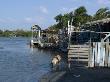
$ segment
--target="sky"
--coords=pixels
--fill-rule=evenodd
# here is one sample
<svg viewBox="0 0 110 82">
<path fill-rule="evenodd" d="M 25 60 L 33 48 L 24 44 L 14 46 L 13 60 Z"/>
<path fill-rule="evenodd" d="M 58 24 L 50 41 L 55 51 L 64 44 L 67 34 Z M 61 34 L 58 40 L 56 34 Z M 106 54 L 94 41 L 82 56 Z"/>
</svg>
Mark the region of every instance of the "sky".
<svg viewBox="0 0 110 82">
<path fill-rule="evenodd" d="M 88 14 L 93 15 L 99 8 L 108 7 L 110 8 L 110 0 L 0 0 L 0 29 L 5 30 L 5 29 L 14 30 L 19 29 L 30 30 L 31 26 L 35 24 L 37 24 L 43 29 L 49 28 L 47 27 L 50 26 L 56 23 L 54 19 L 55 16 L 61 13 L 61 14 L 68 13 L 75 10 L 77 8 L 81 6 L 85 6 L 88 12 Z"/>
</svg>

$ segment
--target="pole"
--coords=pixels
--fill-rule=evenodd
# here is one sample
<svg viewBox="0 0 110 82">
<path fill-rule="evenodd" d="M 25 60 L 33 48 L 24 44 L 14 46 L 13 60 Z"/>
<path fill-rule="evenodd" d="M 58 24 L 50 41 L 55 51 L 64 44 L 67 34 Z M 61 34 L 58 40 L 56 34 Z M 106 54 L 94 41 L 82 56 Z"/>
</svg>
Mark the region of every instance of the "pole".
<svg viewBox="0 0 110 82">
<path fill-rule="evenodd" d="M 32 37 L 31 37 L 33 41 L 33 27 L 32 29 Z"/>
<path fill-rule="evenodd" d="M 40 32 L 41 32 L 39 28 L 38 33 L 38 40 L 40 44 Z"/>
</svg>

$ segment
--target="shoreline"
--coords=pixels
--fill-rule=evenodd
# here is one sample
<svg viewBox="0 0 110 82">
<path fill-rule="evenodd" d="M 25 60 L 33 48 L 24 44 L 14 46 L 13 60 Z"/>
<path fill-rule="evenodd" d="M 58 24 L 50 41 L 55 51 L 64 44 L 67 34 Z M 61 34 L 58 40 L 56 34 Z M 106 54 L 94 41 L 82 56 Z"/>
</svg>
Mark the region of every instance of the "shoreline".
<svg viewBox="0 0 110 82">
<path fill-rule="evenodd" d="M 40 77 L 38 82 L 56 82 L 60 80 L 58 79 L 61 79 L 66 73 L 66 71 L 58 71 L 52 72 L 53 71 L 49 72 Z"/>
<path fill-rule="evenodd" d="M 97 67 L 95 68 L 84 68 L 86 67 L 82 68 L 76 68 L 78 67 L 74 68 L 70 70 L 63 71 L 49 72 L 46 74 L 45 74 L 42 76 L 41 77 L 39 82 L 74 82 L 72 81 L 77 82 L 110 82 L 110 68 Z"/>
<path fill-rule="evenodd" d="M 72 81 L 77 82 L 110 82 L 110 68 L 76 68 L 72 69 L 72 70 L 67 72 L 63 77 L 59 79 L 60 80 L 56 82 L 74 82 Z"/>
</svg>

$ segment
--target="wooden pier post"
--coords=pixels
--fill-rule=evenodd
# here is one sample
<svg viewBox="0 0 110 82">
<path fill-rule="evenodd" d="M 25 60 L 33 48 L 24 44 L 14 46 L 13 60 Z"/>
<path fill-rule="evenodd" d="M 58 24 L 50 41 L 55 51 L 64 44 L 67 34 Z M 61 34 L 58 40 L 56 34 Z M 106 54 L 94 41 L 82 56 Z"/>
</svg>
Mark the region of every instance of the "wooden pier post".
<svg viewBox="0 0 110 82">
<path fill-rule="evenodd" d="M 105 54 L 106 52 L 105 57 L 105 67 L 108 67 L 108 63 L 109 55 L 109 39 L 107 39 L 107 42 L 105 44 L 106 51 Z"/>
</svg>

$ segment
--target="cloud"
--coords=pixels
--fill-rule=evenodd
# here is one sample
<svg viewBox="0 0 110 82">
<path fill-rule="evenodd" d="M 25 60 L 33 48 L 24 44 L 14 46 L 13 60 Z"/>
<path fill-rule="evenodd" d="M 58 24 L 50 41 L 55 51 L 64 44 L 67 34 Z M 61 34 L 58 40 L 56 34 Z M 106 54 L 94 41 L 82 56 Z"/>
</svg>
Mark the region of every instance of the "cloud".
<svg viewBox="0 0 110 82">
<path fill-rule="evenodd" d="M 74 10 L 78 8 L 79 7 L 70 8 L 62 7 L 60 11 L 61 12 L 65 13 L 74 11 Z"/>
<path fill-rule="evenodd" d="M 26 18 L 23 19 L 25 20 L 21 20 L 22 22 L 27 23 L 34 23 L 35 22 L 34 18 L 30 17 L 26 17 Z"/>
<path fill-rule="evenodd" d="M 1 17 L 0 22 L 1 23 L 16 23 L 18 21 L 10 17 L 8 17 L 3 19 Z"/>
<path fill-rule="evenodd" d="M 105 4 L 106 6 L 106 4 L 110 4 L 110 0 L 98 0 L 98 4 L 103 4 L 101 5 Z"/>
<path fill-rule="evenodd" d="M 24 19 L 27 21 L 32 21 L 32 18 L 28 17 Z"/>
<path fill-rule="evenodd" d="M 5 23 L 5 20 L 4 19 L 0 19 L 0 23 Z"/>
<path fill-rule="evenodd" d="M 45 14 L 48 14 L 48 9 L 46 7 L 42 6 L 40 6 L 40 11 Z"/>
<path fill-rule="evenodd" d="M 79 7 L 75 7 L 73 8 L 69 8 L 70 13 L 72 11 L 73 11 Z"/>
<path fill-rule="evenodd" d="M 44 24 L 45 20 L 45 17 L 41 16 L 38 16 L 34 17 L 27 17 L 20 21 L 20 23 L 29 24 L 41 24 L 39 25 Z"/>
<path fill-rule="evenodd" d="M 0 24 L 44 24 L 45 20 L 45 17 L 39 16 L 35 16 L 37 17 L 31 16 L 33 17 L 27 17 L 19 19 L 14 19 L 10 17 L 8 18 L 0 18 Z"/>
<path fill-rule="evenodd" d="M 63 6 L 60 10 L 60 12 L 68 12 L 68 8 L 64 7 Z"/>
<path fill-rule="evenodd" d="M 69 0 L 75 2 L 81 1 L 79 0 Z"/>
</svg>

